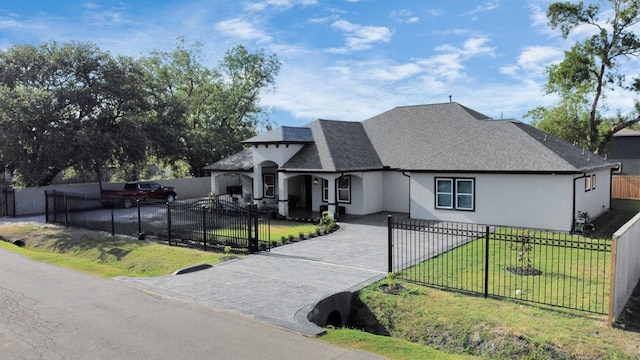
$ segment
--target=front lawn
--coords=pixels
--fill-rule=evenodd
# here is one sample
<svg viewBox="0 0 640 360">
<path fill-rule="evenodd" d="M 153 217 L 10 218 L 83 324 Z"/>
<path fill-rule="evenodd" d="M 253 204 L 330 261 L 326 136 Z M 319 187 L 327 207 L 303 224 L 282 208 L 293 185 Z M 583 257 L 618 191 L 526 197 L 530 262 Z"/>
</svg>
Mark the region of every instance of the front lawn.
<svg viewBox="0 0 640 360">
<path fill-rule="evenodd" d="M 207 263 L 213 265 L 228 257 L 228 254 L 208 252 L 193 249 L 168 246 L 149 241 L 140 241 L 133 237 L 119 236 L 112 237 L 109 233 L 74 228 L 70 228 L 49 224 L 0 224 L 0 247 L 18 252 L 34 260 L 66 267 L 93 275 L 107 278 L 119 276 L 157 276 L 170 274 L 180 269 L 196 264 Z M 25 245 L 24 249 L 11 244 L 13 240 L 21 240 Z"/>
<path fill-rule="evenodd" d="M 562 233 L 538 232 L 527 232 L 527 237 L 523 237 L 522 231 L 503 227 L 490 234 L 488 245 L 484 238 L 476 239 L 433 258 L 401 271 L 396 274 L 399 278 L 415 282 L 483 294 L 486 285 L 488 294 L 498 296 L 600 313 L 608 312 L 609 278 L 608 274 L 611 267 L 611 240 L 586 238 Z M 488 274 L 484 271 L 488 265 Z M 521 274 L 528 271 L 532 274 Z"/>
</svg>

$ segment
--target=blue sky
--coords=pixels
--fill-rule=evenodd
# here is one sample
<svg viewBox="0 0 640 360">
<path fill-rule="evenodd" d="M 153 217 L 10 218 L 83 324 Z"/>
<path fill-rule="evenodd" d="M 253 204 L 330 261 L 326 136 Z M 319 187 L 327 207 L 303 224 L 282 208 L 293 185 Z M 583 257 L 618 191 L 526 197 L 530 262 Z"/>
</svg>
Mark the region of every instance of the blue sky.
<svg viewBox="0 0 640 360">
<path fill-rule="evenodd" d="M 590 30 L 582 28 L 573 39 L 564 40 L 547 26 L 546 11 L 550 1 L 544 0 L 441 1 L 407 0 L 137 0 L 133 1 L 101 0 L 88 1 L 0 0 L 0 50 L 16 44 L 40 44 L 50 41 L 89 41 L 112 53 L 140 57 L 155 49 L 172 50 L 178 36 L 185 36 L 188 43 L 203 42 L 204 60 L 214 67 L 226 50 L 238 44 L 276 54 L 283 64 L 274 90 L 263 93 L 261 104 L 271 110 L 270 119 L 278 125 L 300 126 L 318 118 L 355 121 L 360 121 L 397 106 L 449 102 L 449 95 L 455 101 L 495 118 L 515 118 L 528 121 L 522 117 L 529 109 L 553 103 L 554 96 L 544 94 L 545 67 L 563 58 L 563 52 Z M 633 106 L 633 96 L 615 91 L 607 100 L 610 111 L 629 112 Z M 631 74 L 637 74 L 639 62 L 635 58 L 624 67 Z"/>
</svg>

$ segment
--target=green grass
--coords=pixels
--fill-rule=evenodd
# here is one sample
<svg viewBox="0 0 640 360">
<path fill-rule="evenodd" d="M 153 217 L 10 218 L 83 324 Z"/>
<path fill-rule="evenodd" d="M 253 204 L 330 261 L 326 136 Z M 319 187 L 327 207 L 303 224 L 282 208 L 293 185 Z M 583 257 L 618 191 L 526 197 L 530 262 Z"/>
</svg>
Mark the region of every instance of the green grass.
<svg viewBox="0 0 640 360">
<path fill-rule="evenodd" d="M 476 359 L 479 357 L 467 355 L 455 355 L 436 350 L 435 348 L 409 342 L 405 340 L 390 337 L 375 335 L 360 331 L 351 329 L 337 329 L 339 330 L 328 329 L 327 334 L 319 338 L 324 342 L 345 348 L 355 349 L 377 354 L 392 359 L 402 360 L 425 359 L 441 360 L 456 359 Z"/>
<path fill-rule="evenodd" d="M 227 254 L 207 252 L 187 248 L 171 247 L 147 241 L 140 241 L 134 238 L 118 236 L 112 237 L 105 233 L 73 228 L 67 228 L 45 224 L 12 224 L 0 226 L 0 238 L 8 240 L 20 239 L 26 243 L 25 248 L 19 248 L 9 242 L 0 241 L 0 247 L 13 250 L 34 260 L 57 265 L 77 270 L 97 276 L 108 278 L 118 276 L 157 276 L 169 274 L 179 269 L 196 264 L 207 263 L 212 265 L 218 263 Z"/>
<path fill-rule="evenodd" d="M 354 312 L 369 314 L 368 319 L 375 317 L 379 323 L 376 328 L 385 330 L 391 338 L 402 339 L 429 348 L 462 357 L 468 355 L 479 356 L 489 359 L 592 359 L 636 359 L 640 357 L 640 334 L 606 326 L 606 316 L 587 315 L 581 312 L 541 306 L 520 304 L 512 301 L 490 299 L 439 290 L 404 282 L 398 282 L 407 289 L 397 296 L 378 291 L 378 285 L 388 283 L 388 279 L 360 290 L 357 298 L 362 303 Z M 412 358 L 401 350 L 393 354 L 375 349 L 386 344 L 390 347 L 401 346 L 391 342 L 385 343 L 384 337 L 378 338 L 355 334 L 353 329 L 330 330 L 326 341 L 342 346 L 370 351 L 395 359 Z M 364 322 L 350 325 L 357 327 L 364 326 Z M 428 356 L 414 358 L 432 358 Z"/>
<path fill-rule="evenodd" d="M 282 237 L 286 238 L 290 236 L 294 237 L 298 237 L 300 233 L 307 234 L 316 234 L 319 224 L 285 221 L 273 220 L 271 221 L 270 232 L 271 240 L 276 240 L 274 241 L 281 242 Z"/>
<path fill-rule="evenodd" d="M 611 240 L 589 239 L 565 234 L 551 233 L 529 233 L 533 237 L 528 244 L 527 261 L 520 256 L 519 249 L 512 247 L 518 243 L 502 239 L 513 239 L 518 233 L 512 229 L 500 229 L 490 235 L 489 246 L 488 294 L 601 313 L 608 311 L 609 278 L 608 273 L 611 266 Z M 398 273 L 399 278 L 412 281 L 484 294 L 485 256 L 486 239 L 477 239 Z M 519 275 L 507 270 L 530 266 L 542 273 L 536 276 Z M 591 251 L 584 248 L 606 249 L 608 245 L 608 251 Z"/>
</svg>

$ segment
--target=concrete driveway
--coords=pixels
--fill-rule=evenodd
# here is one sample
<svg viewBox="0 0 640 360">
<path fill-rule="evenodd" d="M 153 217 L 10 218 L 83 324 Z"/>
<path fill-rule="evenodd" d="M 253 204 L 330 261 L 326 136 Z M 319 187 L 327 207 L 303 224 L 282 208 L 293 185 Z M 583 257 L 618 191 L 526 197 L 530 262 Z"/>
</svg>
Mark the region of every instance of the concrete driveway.
<svg viewBox="0 0 640 360">
<path fill-rule="evenodd" d="M 208 269 L 185 274 L 150 278 L 119 278 L 124 281 L 158 292 L 201 303 L 215 308 L 232 310 L 281 326 L 308 334 L 318 334 L 325 331 L 306 319 L 310 306 L 331 295 L 345 291 L 353 291 L 385 277 L 387 268 L 387 213 L 358 217 L 351 216 L 339 223 L 341 229 L 331 234 L 272 249 L 271 252 L 252 255 L 220 264 Z"/>
</svg>

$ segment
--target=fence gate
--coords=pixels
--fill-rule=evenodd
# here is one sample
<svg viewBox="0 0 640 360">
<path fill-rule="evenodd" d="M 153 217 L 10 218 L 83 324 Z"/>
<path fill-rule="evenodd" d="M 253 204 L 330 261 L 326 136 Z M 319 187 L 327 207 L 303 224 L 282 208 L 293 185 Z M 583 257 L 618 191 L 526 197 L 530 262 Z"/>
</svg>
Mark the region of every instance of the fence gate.
<svg viewBox="0 0 640 360">
<path fill-rule="evenodd" d="M 205 198 L 184 202 L 177 202 L 166 205 L 166 226 L 167 232 L 164 237 L 168 240 L 169 244 L 185 244 L 201 246 L 206 250 L 215 248 L 225 251 L 235 251 L 242 249 L 250 253 L 270 250 L 270 214 L 251 207 L 243 207 L 236 204 L 215 198 Z M 142 208 L 141 217 L 145 218 L 146 209 Z M 140 232 L 149 233 L 144 225 Z"/>
</svg>

